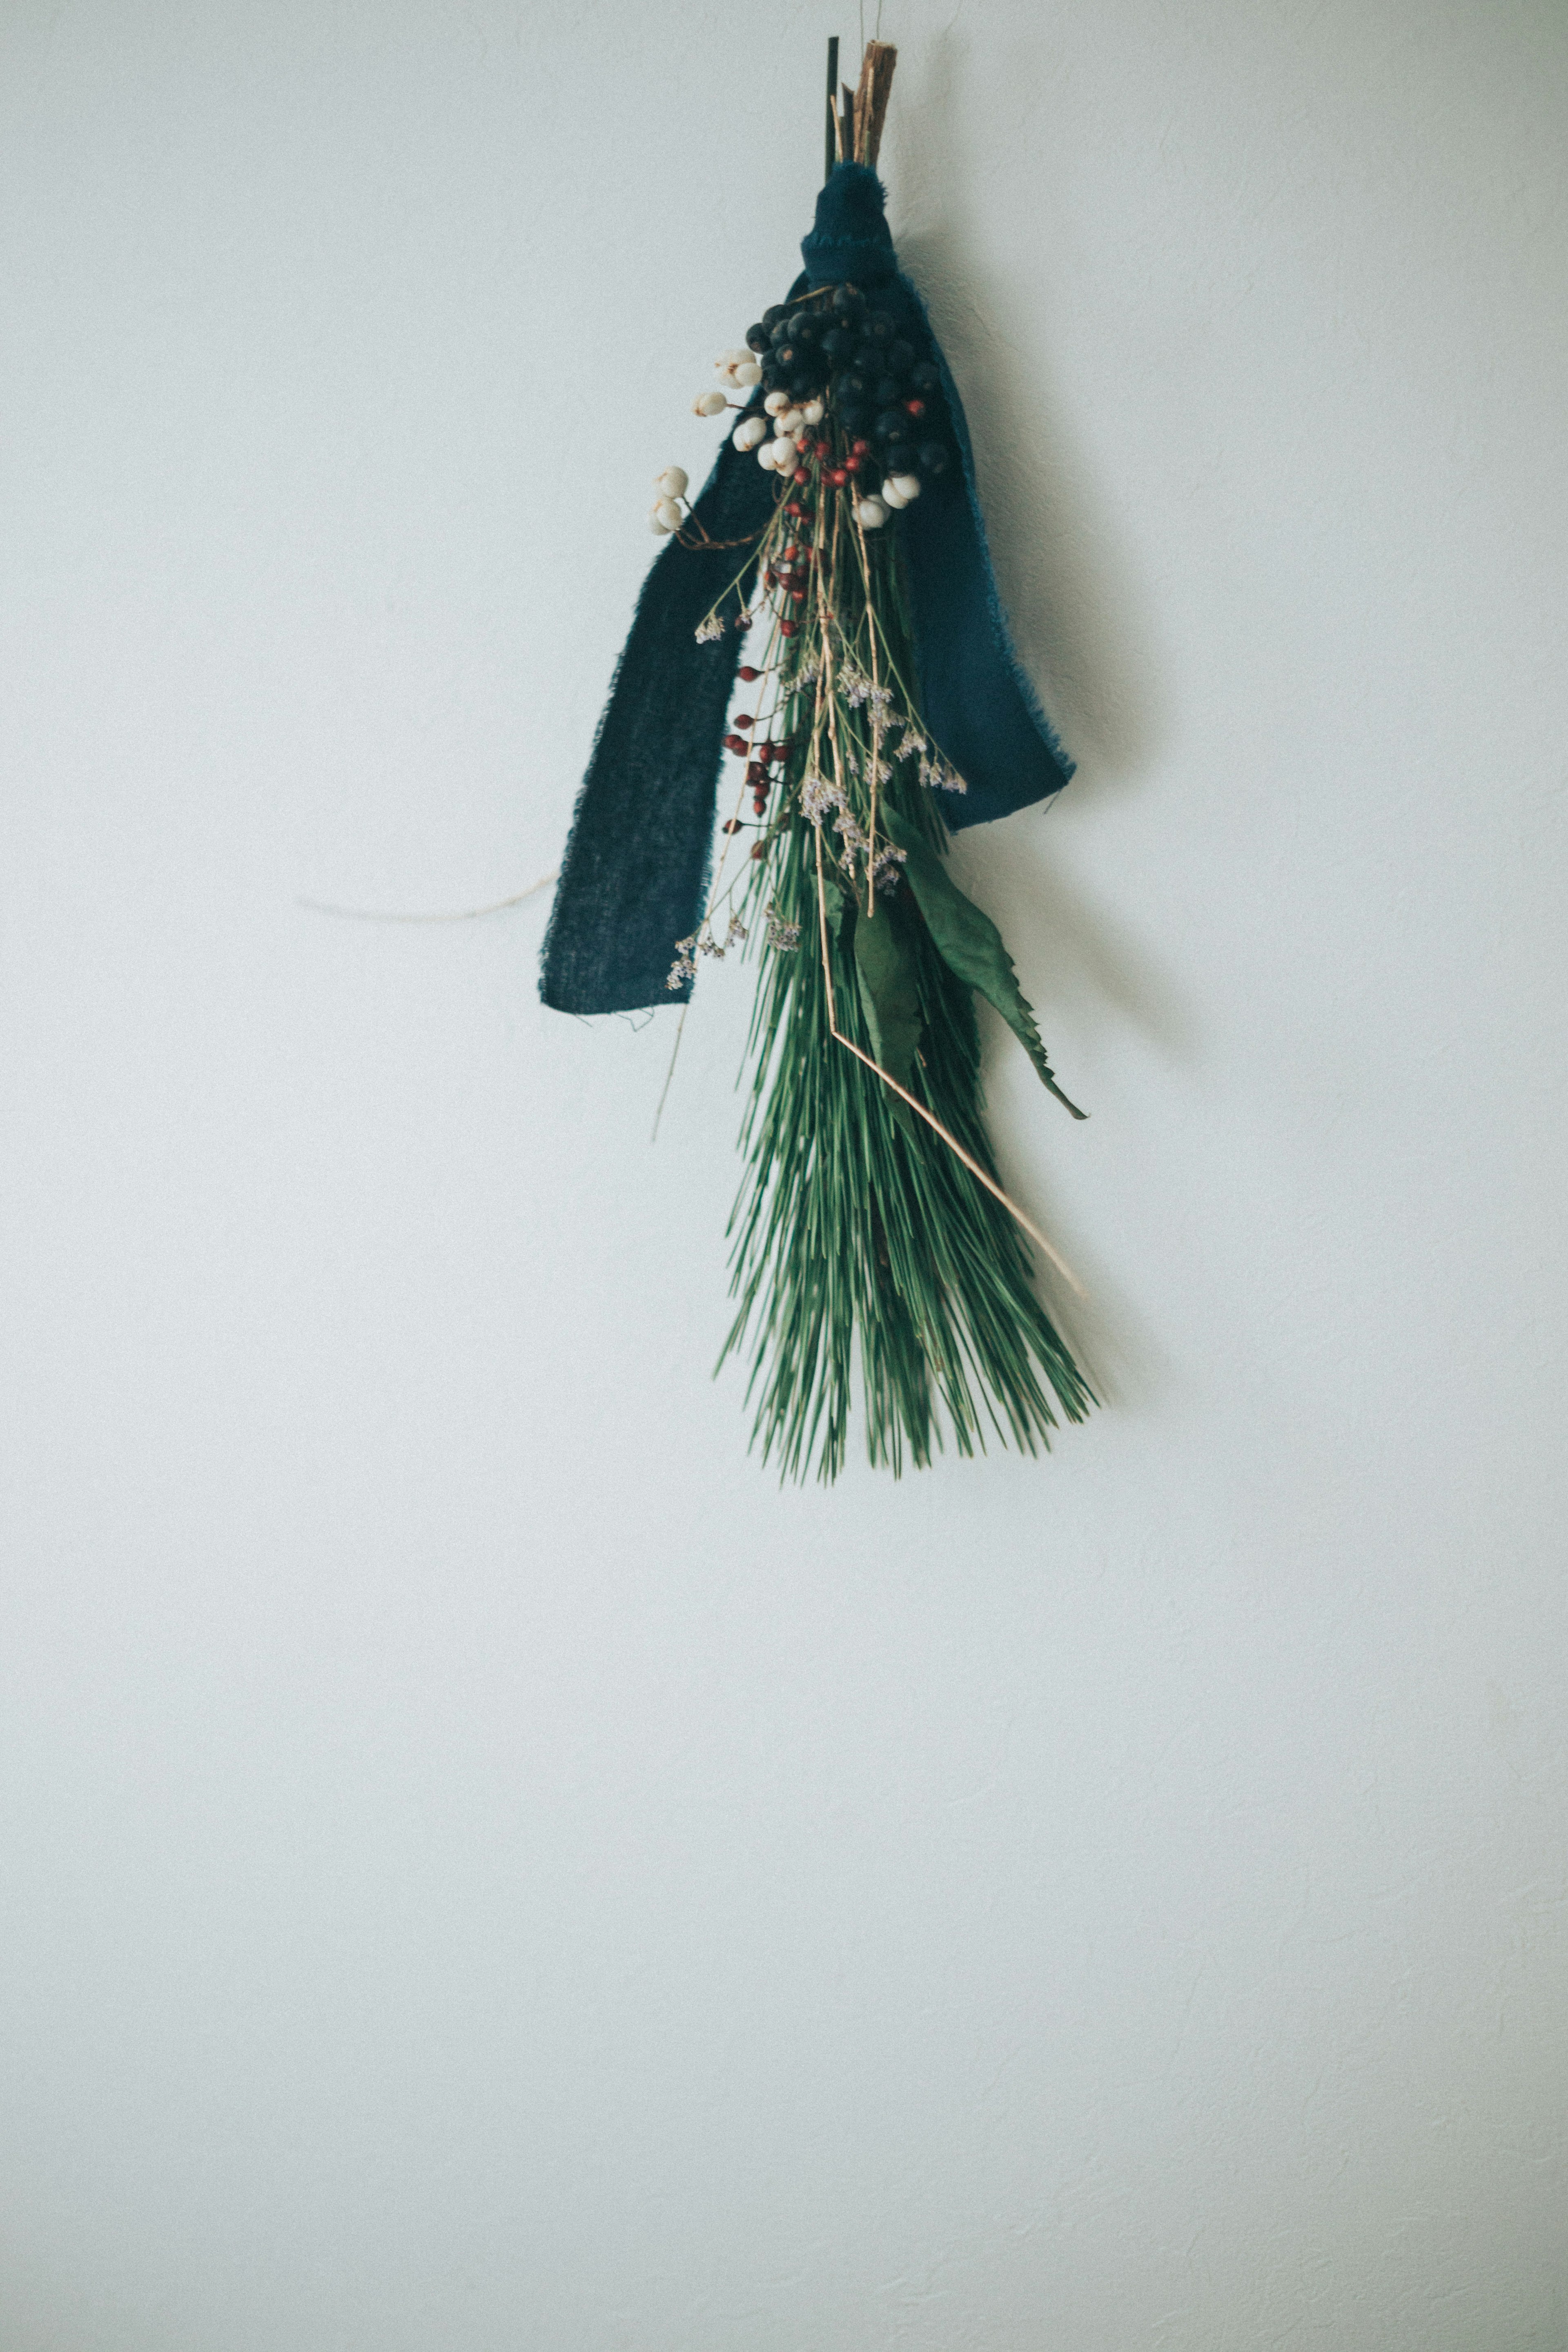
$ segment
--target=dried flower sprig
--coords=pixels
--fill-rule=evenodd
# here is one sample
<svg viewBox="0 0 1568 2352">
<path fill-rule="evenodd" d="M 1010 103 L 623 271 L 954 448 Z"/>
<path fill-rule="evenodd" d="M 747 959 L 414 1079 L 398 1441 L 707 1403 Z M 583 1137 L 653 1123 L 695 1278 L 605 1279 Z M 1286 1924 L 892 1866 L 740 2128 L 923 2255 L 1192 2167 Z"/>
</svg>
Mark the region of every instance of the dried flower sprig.
<svg viewBox="0 0 1568 2352">
<path fill-rule="evenodd" d="M 1069 773 L 1005 645 L 931 665 L 931 583 L 955 547 L 990 582 L 955 397 L 917 298 L 898 276 L 872 173 L 896 52 L 873 41 L 858 91 L 828 108 L 838 157 L 805 249 L 808 277 L 714 362 L 717 383 L 692 404 L 730 438 L 697 507 L 679 467 L 658 474 L 649 528 L 670 540 L 637 624 L 585 793 L 571 915 L 547 976 L 552 1003 L 646 1002 L 664 967 L 578 978 L 597 876 L 614 871 L 629 903 L 655 867 L 640 769 L 624 763 L 647 709 L 660 708 L 664 758 L 650 765 L 683 817 L 688 874 L 723 676 L 741 680 L 723 740 L 738 769 L 703 913 L 671 950 L 668 990 L 685 994 L 701 962 L 744 950 L 759 963 L 746 1181 L 731 1223 L 737 1314 L 725 1350 L 752 1349 L 756 1442 L 789 1475 L 837 1475 L 845 1463 L 853 1391 L 861 1391 L 873 1463 L 927 1462 L 946 1435 L 967 1454 L 996 1434 L 1031 1451 L 1093 1401 L 1065 1342 L 1032 1286 L 1029 1242 L 1071 1280 L 1047 1239 L 1000 1184 L 982 1117 L 974 996 L 983 993 L 1016 1032 L 1046 1087 L 1065 1102 L 1000 934 L 946 870 L 947 824 L 1027 803 Z M 821 283 L 847 250 L 866 254 L 871 285 Z M 688 884 L 658 883 L 672 929 L 692 922 Z M 940 740 L 947 732 L 973 761 L 974 797 L 959 811 L 969 783 Z M 963 694 L 975 679 L 995 720 L 973 727 Z M 912 610 L 918 597 L 929 709 L 919 692 Z M 678 613 L 680 640 L 672 677 L 667 625 Z M 692 625 L 696 580 L 712 601 Z"/>
</svg>

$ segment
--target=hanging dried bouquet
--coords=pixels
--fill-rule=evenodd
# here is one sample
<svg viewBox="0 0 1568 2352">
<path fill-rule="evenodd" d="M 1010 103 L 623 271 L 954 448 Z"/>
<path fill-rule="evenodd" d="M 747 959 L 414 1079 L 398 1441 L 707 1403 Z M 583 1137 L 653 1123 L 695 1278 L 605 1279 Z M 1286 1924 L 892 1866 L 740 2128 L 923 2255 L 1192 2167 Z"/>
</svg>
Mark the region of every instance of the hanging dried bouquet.
<svg viewBox="0 0 1568 2352">
<path fill-rule="evenodd" d="M 944 857 L 950 831 L 1005 814 L 1062 787 L 1071 772 L 1009 644 L 985 546 L 963 408 L 918 295 L 898 269 L 875 166 L 896 51 L 870 44 L 857 92 L 836 93 L 836 43 L 829 60 L 829 167 L 800 278 L 717 363 L 719 383 L 695 404 L 704 415 L 741 415 L 695 502 L 679 468 L 660 476 L 651 527 L 669 539 L 646 585 L 586 775 L 545 944 L 544 1002 L 582 1013 L 688 999 L 700 960 L 741 950 L 760 959 L 745 1182 L 731 1225 L 737 1314 L 724 1352 L 752 1351 L 756 1441 L 787 1475 L 836 1476 L 845 1461 L 857 1383 L 873 1464 L 928 1464 L 946 1425 L 961 1453 L 983 1448 L 988 1432 L 1032 1451 L 1093 1399 L 1034 1287 L 1026 1234 L 1060 1266 L 1053 1249 L 1000 1186 L 982 1116 L 975 993 L 994 1005 L 1068 1111 L 999 932 L 952 881 Z M 714 843 L 716 786 L 727 751 L 739 778 Z"/>
</svg>

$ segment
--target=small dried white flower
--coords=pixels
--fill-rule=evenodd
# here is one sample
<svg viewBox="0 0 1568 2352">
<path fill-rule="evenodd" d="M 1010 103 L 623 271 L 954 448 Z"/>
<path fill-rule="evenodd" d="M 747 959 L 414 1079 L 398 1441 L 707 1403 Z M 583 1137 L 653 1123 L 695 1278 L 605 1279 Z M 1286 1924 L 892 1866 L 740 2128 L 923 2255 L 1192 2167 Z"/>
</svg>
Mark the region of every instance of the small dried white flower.
<svg viewBox="0 0 1568 2352">
<path fill-rule="evenodd" d="M 830 812 L 843 806 L 843 795 L 839 787 L 818 773 L 812 773 L 803 781 L 800 794 L 801 811 L 814 825 L 819 827 Z"/>
<path fill-rule="evenodd" d="M 927 787 L 959 793 L 967 793 L 966 782 L 940 754 L 921 755 L 919 767 L 919 781 Z"/>
<path fill-rule="evenodd" d="M 798 950 L 802 926 L 798 923 L 785 922 L 777 913 L 775 907 L 770 902 L 766 909 L 766 939 L 768 946 L 779 951 L 789 952 Z"/>
</svg>

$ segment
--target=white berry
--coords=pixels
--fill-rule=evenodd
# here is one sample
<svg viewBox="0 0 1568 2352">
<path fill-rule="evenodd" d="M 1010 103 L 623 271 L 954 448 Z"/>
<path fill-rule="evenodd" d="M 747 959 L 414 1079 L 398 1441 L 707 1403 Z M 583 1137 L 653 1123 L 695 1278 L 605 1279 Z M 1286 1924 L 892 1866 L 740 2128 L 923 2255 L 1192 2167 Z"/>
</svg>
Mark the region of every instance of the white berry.
<svg viewBox="0 0 1568 2352">
<path fill-rule="evenodd" d="M 666 532 L 673 532 L 679 529 L 683 520 L 680 509 L 671 498 L 664 498 L 658 501 L 653 510 L 654 515 Z"/>
<path fill-rule="evenodd" d="M 649 512 L 648 522 L 651 531 L 657 535 L 668 535 L 671 527 L 661 519 L 659 509 L 657 506 Z"/>
<path fill-rule="evenodd" d="M 805 404 L 802 413 L 805 420 L 809 425 L 816 425 L 820 424 L 825 414 L 824 404 L 818 399 L 813 399 Z"/>
<path fill-rule="evenodd" d="M 748 361 L 737 364 L 732 371 L 732 380 L 738 387 L 750 388 L 761 381 L 761 367 L 753 362 Z"/>
<path fill-rule="evenodd" d="M 774 391 L 766 395 L 763 404 L 764 410 L 771 415 L 777 417 L 789 409 L 792 404 L 788 394 L 781 391 Z"/>
<path fill-rule="evenodd" d="M 900 493 L 896 480 L 889 478 L 883 482 L 879 495 L 884 505 L 894 510 L 900 509 L 909 502 Z"/>
<path fill-rule="evenodd" d="M 723 412 L 729 405 L 723 392 L 715 390 L 700 394 L 693 404 L 693 412 L 700 416 L 710 417 Z"/>
<path fill-rule="evenodd" d="M 655 486 L 665 499 L 679 499 L 684 496 L 689 487 L 689 477 L 683 469 L 676 465 L 664 469 L 655 478 Z"/>
<path fill-rule="evenodd" d="M 731 438 L 735 448 L 744 451 L 758 447 L 768 436 L 768 427 L 763 417 L 752 416 L 743 420 L 735 429 Z"/>
<path fill-rule="evenodd" d="M 888 518 L 888 509 L 879 498 L 873 496 L 859 500 L 855 507 L 856 518 L 864 530 L 874 530 L 884 525 Z"/>
<path fill-rule="evenodd" d="M 920 478 L 914 475 L 906 473 L 891 478 L 890 485 L 884 485 L 883 496 L 886 497 L 889 487 L 898 494 L 900 502 L 907 505 L 921 494 L 921 485 Z"/>
</svg>

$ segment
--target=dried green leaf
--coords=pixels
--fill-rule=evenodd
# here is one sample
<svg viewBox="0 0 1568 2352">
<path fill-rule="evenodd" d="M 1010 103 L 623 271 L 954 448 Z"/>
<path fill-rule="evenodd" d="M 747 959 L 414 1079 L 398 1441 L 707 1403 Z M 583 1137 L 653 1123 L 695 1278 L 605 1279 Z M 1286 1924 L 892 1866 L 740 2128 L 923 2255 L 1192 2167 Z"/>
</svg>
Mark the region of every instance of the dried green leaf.
<svg viewBox="0 0 1568 2352">
<path fill-rule="evenodd" d="M 1011 959 L 996 925 L 957 887 L 940 854 L 889 807 L 885 813 L 882 824 L 894 843 L 906 853 L 905 876 L 940 954 L 956 977 L 985 996 L 1019 1038 L 1046 1087 L 1079 1119 L 1088 1117 L 1061 1090 L 1053 1073 L 1031 1008 L 1021 992 Z"/>
<path fill-rule="evenodd" d="M 853 942 L 860 994 L 879 1066 L 906 1088 L 910 1083 L 914 1055 L 921 1037 L 923 1025 L 914 960 L 891 906 L 884 906 L 869 919 L 862 909 L 857 913 Z"/>
</svg>

